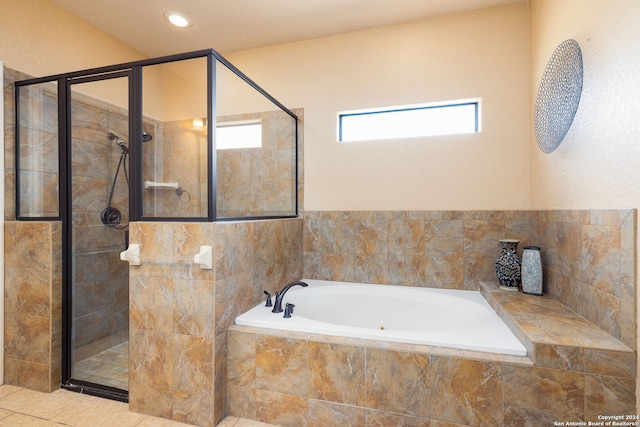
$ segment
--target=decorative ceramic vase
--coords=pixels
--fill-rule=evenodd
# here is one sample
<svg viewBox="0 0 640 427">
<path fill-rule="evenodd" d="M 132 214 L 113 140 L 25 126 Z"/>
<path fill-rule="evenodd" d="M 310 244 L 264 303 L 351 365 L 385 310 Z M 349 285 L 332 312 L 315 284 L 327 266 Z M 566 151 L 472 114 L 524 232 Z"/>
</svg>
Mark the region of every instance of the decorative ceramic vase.
<svg viewBox="0 0 640 427">
<path fill-rule="evenodd" d="M 522 277 L 522 289 L 523 293 L 538 295 L 543 295 L 542 263 L 541 262 L 540 247 L 534 246 L 526 246 L 523 248 L 522 267 L 521 275 Z"/>
<path fill-rule="evenodd" d="M 500 284 L 500 288 L 504 290 L 518 291 L 521 283 L 521 262 L 517 254 L 517 246 L 520 240 L 510 239 L 500 239 L 501 253 L 495 264 L 496 274 Z"/>
</svg>

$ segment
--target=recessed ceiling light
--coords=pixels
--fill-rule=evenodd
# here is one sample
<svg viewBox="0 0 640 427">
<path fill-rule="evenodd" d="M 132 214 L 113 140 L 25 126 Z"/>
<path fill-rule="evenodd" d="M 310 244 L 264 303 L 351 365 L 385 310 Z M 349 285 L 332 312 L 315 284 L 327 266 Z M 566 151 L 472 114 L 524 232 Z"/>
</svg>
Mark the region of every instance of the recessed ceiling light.
<svg viewBox="0 0 640 427">
<path fill-rule="evenodd" d="M 173 25 L 179 27 L 187 27 L 192 25 L 191 20 L 185 15 L 181 13 L 173 11 L 168 11 L 164 13 L 165 19 Z"/>
</svg>

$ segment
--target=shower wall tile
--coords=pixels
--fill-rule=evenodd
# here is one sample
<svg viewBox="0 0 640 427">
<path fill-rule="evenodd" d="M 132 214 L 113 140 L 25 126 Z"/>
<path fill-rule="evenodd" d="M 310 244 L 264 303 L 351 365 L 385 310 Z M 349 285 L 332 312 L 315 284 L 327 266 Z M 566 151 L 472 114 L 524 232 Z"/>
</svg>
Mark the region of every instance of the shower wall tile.
<svg viewBox="0 0 640 427">
<path fill-rule="evenodd" d="M 15 103 L 14 82 L 20 80 L 32 77 L 18 71 L 3 66 L 4 82 L 3 80 L 4 118 L 4 178 L 5 194 L 4 207 L 5 205 L 4 215 L 5 221 L 13 221 L 16 219 L 15 206 L 15 133 L 14 125 L 15 121 Z"/>
<path fill-rule="evenodd" d="M 194 394 L 200 390 L 210 392 L 214 379 L 214 353 L 213 340 L 205 338 L 194 336 L 175 334 L 173 338 L 173 360 L 174 362 L 172 388 L 181 391 L 189 391 Z"/>
<path fill-rule="evenodd" d="M 58 388 L 60 383 L 61 355 L 61 302 L 62 298 L 61 275 L 61 227 L 59 222 L 5 222 L 5 298 L 5 361 L 4 374 L 6 383 L 22 387 L 49 392 Z"/>
<path fill-rule="evenodd" d="M 226 335 L 236 316 L 259 303 L 264 296 L 263 289 L 273 293 L 287 283 L 302 278 L 302 219 L 208 223 L 131 223 L 130 228 L 130 242 L 141 244 L 141 265 L 131 267 L 130 310 L 131 314 L 130 349 L 130 409 L 155 414 L 175 420 L 206 426 L 216 424 L 225 413 L 226 394 L 246 396 L 242 385 L 227 386 L 227 370 L 232 376 L 247 377 L 240 383 L 256 381 L 255 365 L 246 368 L 241 360 L 249 357 L 255 360 L 255 343 L 250 357 L 236 353 L 247 346 L 230 344 L 234 349 L 234 356 L 229 356 Z M 193 264 L 193 258 L 203 244 L 213 246 L 213 270 L 205 270 Z M 258 401 L 252 393 L 251 401 L 236 405 L 238 411 L 251 411 L 254 417 Z"/>
<path fill-rule="evenodd" d="M 281 110 L 267 112 L 218 117 L 218 123 L 243 120 L 259 120 L 262 124 L 262 147 L 246 149 L 233 149 L 219 150 L 217 157 L 218 214 L 223 217 L 277 215 L 291 215 L 295 208 L 295 162 L 296 158 L 294 150 L 296 133 L 292 118 Z M 302 153 L 302 133 L 298 131 L 299 152 Z M 298 182 L 298 192 L 302 187 L 302 178 Z M 302 110 L 294 112 L 302 119 Z"/>
<path fill-rule="evenodd" d="M 142 330 L 137 330 L 133 329 L 130 333 L 129 376 L 131 381 L 136 381 L 141 383 L 169 389 L 173 381 L 174 367 L 172 334 Z"/>
<path fill-rule="evenodd" d="M 200 391 L 192 392 L 181 390 L 176 390 L 173 395 L 172 404 L 172 419 L 178 422 L 199 426 L 214 425 L 212 420 L 213 408 L 212 402 L 214 398 L 209 391 Z"/>
<path fill-rule="evenodd" d="M 214 322 L 216 317 L 210 315 L 215 303 L 214 294 L 214 285 L 212 281 L 196 280 L 175 279 L 173 287 L 174 288 L 173 309 L 173 333 L 178 334 L 201 337 L 210 337 L 214 336 L 215 328 Z"/>
<path fill-rule="evenodd" d="M 169 388 L 156 386 L 134 380 L 130 375 L 129 384 L 129 410 L 132 411 L 163 418 L 172 419 L 172 414 L 173 396 Z"/>
<path fill-rule="evenodd" d="M 130 381 L 130 409 L 136 411 L 200 425 L 213 425 L 214 398 L 212 392 L 214 381 L 215 356 L 214 337 L 214 295 L 213 274 L 212 270 L 203 270 L 193 264 L 193 257 L 203 244 L 213 246 L 214 224 L 194 223 L 131 223 L 130 228 L 130 242 L 140 244 L 142 265 L 130 267 L 130 359 L 129 363 Z"/>
<path fill-rule="evenodd" d="M 170 278 L 156 277 L 143 277 L 132 278 L 129 291 L 130 295 L 130 327 L 135 329 L 167 333 L 173 333 L 175 320 L 173 312 L 174 303 L 173 299 L 174 283 L 174 279 Z"/>
</svg>

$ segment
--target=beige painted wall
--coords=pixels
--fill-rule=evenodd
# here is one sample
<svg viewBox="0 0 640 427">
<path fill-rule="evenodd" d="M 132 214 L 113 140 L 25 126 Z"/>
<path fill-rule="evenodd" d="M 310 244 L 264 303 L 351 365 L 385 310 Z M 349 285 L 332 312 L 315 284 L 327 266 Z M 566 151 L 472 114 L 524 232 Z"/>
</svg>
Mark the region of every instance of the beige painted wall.
<svg viewBox="0 0 640 427">
<path fill-rule="evenodd" d="M 99 30 L 48 0 L 2 0 L 0 19 L 0 54 L 5 66 L 36 76 L 44 76 L 141 59 L 142 55 L 128 46 Z"/>
<path fill-rule="evenodd" d="M 96 28 L 48 0 L 2 0 L 0 7 L 0 60 L 8 67 L 36 77 L 40 77 L 145 59 L 144 55 Z M 125 106 L 128 102 L 117 96 L 120 92 L 111 88 L 108 84 L 96 84 L 84 87 L 77 87 L 78 91 L 116 105 Z M 150 92 L 144 94 L 145 105 L 150 105 L 154 117 L 162 114 L 153 107 L 162 104 L 158 99 L 158 95 Z M 160 77 L 152 76 L 155 81 Z"/>
<path fill-rule="evenodd" d="M 529 115 L 528 72 L 528 8 L 525 3 L 418 21 L 413 23 L 231 54 L 228 59 L 290 108 L 303 107 L 305 112 L 305 208 L 313 210 L 420 209 L 526 209 L 529 203 L 528 157 L 527 136 Z M 3 12 L 0 16 L 0 58 L 9 67 L 39 76 L 139 59 L 143 56 L 46 0 L 3 0 Z M 477 97 L 482 99 L 482 130 L 480 134 L 347 144 L 336 142 L 336 113 L 343 110 Z"/>
<path fill-rule="evenodd" d="M 228 59 L 288 107 L 303 107 L 305 111 L 305 210 L 494 209 L 525 209 L 529 207 L 528 151 L 529 101 L 528 83 L 529 71 L 528 3 L 510 5 L 302 42 L 229 54 Z M 482 132 L 478 134 L 391 141 L 336 143 L 336 113 L 345 110 L 467 98 L 482 97 Z"/>
<path fill-rule="evenodd" d="M 538 149 L 532 129 L 531 138 L 531 207 L 535 209 L 612 208 L 640 208 L 640 83 L 640 56 L 637 49 L 640 44 L 640 2 L 633 0 L 531 0 L 531 109 L 533 113 L 537 88 L 546 65 L 556 47 L 564 40 L 573 38 L 580 44 L 584 63 L 584 82 L 581 100 L 575 119 L 565 139 L 553 153 L 545 154 Z"/>
<path fill-rule="evenodd" d="M 531 185 L 531 208 L 536 209 L 620 208 L 640 208 L 640 100 L 640 56 L 637 49 L 640 44 L 640 2 L 633 0 L 530 0 L 531 38 L 531 107 L 533 111 L 537 89 L 546 64 L 558 44 L 571 37 L 580 44 L 584 63 L 584 81 L 581 101 L 574 121 L 565 139 L 553 153 L 545 154 L 538 149 L 532 129 L 530 141 Z M 640 408 L 640 376 L 636 381 L 636 399 Z M 636 270 L 640 261 L 636 258 Z"/>
</svg>

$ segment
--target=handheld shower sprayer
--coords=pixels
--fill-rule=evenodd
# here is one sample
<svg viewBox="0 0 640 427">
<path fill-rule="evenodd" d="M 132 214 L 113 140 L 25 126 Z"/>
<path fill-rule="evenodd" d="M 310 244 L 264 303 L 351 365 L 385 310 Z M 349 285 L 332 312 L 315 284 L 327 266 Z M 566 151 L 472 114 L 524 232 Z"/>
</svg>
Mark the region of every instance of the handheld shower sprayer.
<svg viewBox="0 0 640 427">
<path fill-rule="evenodd" d="M 107 135 L 109 139 L 110 140 L 114 140 L 118 143 L 117 144 L 121 149 L 123 154 L 127 154 L 129 152 L 129 148 L 127 146 L 125 142 L 116 135 L 113 133 L 109 132 Z"/>
<path fill-rule="evenodd" d="M 117 143 L 121 150 L 121 153 L 112 184 L 106 208 L 102 211 L 101 216 L 102 223 L 110 227 L 118 229 L 126 228 L 128 224 L 119 225 L 122 219 L 122 213 L 116 208 L 111 206 L 113 196 L 116 185 L 119 172 L 121 167 L 122 167 L 127 185 L 129 185 L 129 178 L 127 168 L 128 164 L 127 157 L 129 154 L 129 148 L 125 142 L 125 141 L 112 132 L 108 132 L 107 135 L 108 139 Z M 143 143 L 150 141 L 153 136 L 143 131 L 142 140 Z"/>
</svg>

